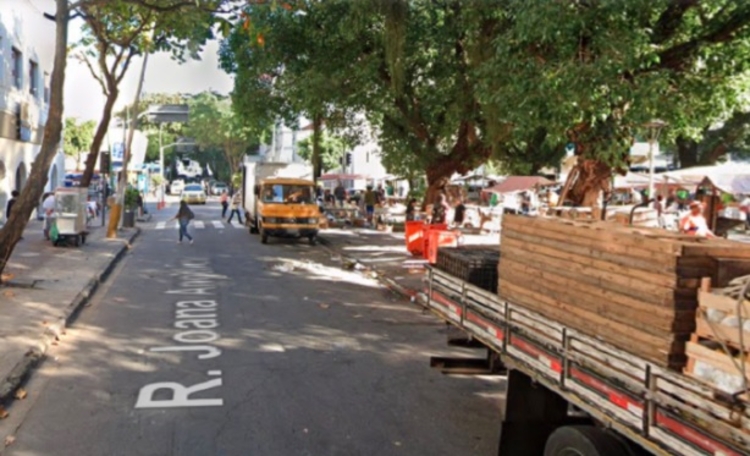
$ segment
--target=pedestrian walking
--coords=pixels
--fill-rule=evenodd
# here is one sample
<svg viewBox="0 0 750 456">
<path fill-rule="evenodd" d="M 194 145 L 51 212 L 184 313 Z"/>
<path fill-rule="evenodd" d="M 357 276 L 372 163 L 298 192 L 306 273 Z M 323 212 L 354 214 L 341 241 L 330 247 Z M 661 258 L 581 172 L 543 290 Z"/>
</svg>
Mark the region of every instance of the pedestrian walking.
<svg viewBox="0 0 750 456">
<path fill-rule="evenodd" d="M 17 197 L 18 198 L 20 194 L 17 190 L 13 190 L 11 194 L 11 199 L 7 202 L 6 211 L 6 222 L 10 217 L 11 210 L 13 206 L 17 201 Z"/>
<path fill-rule="evenodd" d="M 240 207 L 242 206 L 242 197 L 240 192 L 236 192 L 233 196 L 231 202 L 231 210 L 229 218 L 227 223 L 231 223 L 235 214 L 236 214 L 239 222 L 241 224 L 243 223 L 240 211 Z"/>
<path fill-rule="evenodd" d="M 42 204 L 42 208 L 44 213 L 44 222 L 43 233 L 46 240 L 50 240 L 50 231 L 54 222 L 55 199 L 53 191 L 45 194 L 44 199 Z"/>
<path fill-rule="evenodd" d="M 221 195 L 220 198 L 220 202 L 222 209 L 222 219 L 226 219 L 226 213 L 229 206 L 228 198 L 228 194 L 226 190 L 224 190 Z"/>
<path fill-rule="evenodd" d="M 335 198 L 338 202 L 340 207 L 344 207 L 344 202 L 346 198 L 346 190 L 341 182 L 340 180 L 335 188 L 334 193 Z"/>
<path fill-rule="evenodd" d="M 187 229 L 190 221 L 194 218 L 194 214 L 185 201 L 180 201 L 180 204 L 178 212 L 174 218 L 174 219 L 178 220 L 179 226 L 179 238 L 178 243 L 182 243 L 183 237 L 186 237 L 193 245 L 193 237 L 188 233 Z"/>
</svg>

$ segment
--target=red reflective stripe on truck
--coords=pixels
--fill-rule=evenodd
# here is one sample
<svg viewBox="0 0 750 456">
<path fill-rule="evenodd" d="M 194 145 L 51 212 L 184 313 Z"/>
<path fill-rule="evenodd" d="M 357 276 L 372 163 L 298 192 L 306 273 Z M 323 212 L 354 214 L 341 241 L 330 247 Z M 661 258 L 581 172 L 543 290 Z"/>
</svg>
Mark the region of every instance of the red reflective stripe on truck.
<svg viewBox="0 0 750 456">
<path fill-rule="evenodd" d="M 472 312 L 468 312 L 466 316 L 467 319 L 479 325 L 484 327 L 488 332 L 493 334 L 498 339 L 502 340 L 504 336 L 504 332 L 500 329 L 494 325 L 488 322 L 481 317 L 477 315 Z"/>
<path fill-rule="evenodd" d="M 527 353 L 534 356 L 539 360 L 547 364 L 554 372 L 561 373 L 562 371 L 562 363 L 557 359 L 549 355 L 542 350 L 537 348 L 523 340 L 515 336 L 510 335 L 510 344 Z"/>
<path fill-rule="evenodd" d="M 433 299 L 448 308 L 459 316 L 461 315 L 462 311 L 461 307 L 455 304 L 448 298 L 436 291 L 432 291 L 432 299 Z"/>
<path fill-rule="evenodd" d="M 742 453 L 730 448 L 719 442 L 710 438 L 691 427 L 680 422 L 668 416 L 662 412 L 657 411 L 655 415 L 655 420 L 657 425 L 669 431 L 684 440 L 714 455 L 729 456 L 742 456 L 747 453 Z"/>
<path fill-rule="evenodd" d="M 571 377 L 598 391 L 612 403 L 632 413 L 639 414 L 643 413 L 643 405 L 631 398 L 627 395 L 609 386 L 592 376 L 587 374 L 576 368 L 571 367 L 569 371 Z"/>
</svg>

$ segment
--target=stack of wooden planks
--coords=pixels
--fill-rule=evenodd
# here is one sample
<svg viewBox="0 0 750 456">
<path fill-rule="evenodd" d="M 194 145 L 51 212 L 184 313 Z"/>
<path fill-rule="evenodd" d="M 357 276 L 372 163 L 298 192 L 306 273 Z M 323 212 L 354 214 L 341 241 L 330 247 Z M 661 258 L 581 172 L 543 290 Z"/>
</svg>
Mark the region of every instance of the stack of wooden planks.
<svg viewBox="0 0 750 456">
<path fill-rule="evenodd" d="M 704 239 L 672 233 L 657 229 L 624 227 L 612 222 L 591 222 L 506 215 L 503 220 L 501 239 L 501 261 L 499 265 L 499 294 L 504 299 L 529 308 L 664 367 L 682 370 L 686 363 L 685 346 L 695 327 L 698 291 L 702 277 L 715 277 L 720 259 L 750 260 L 750 246 L 721 239 Z"/>
</svg>

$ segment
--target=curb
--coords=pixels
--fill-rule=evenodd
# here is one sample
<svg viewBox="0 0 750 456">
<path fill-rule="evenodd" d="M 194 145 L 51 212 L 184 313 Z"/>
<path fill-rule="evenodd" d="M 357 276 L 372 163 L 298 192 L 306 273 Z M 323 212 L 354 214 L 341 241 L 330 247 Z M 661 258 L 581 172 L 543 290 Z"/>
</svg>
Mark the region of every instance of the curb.
<svg viewBox="0 0 750 456">
<path fill-rule="evenodd" d="M 16 364 L 9 374 L 0 384 L 0 403 L 5 403 L 11 400 L 14 393 L 31 372 L 45 356 L 50 346 L 65 332 L 65 328 L 75 320 L 82 308 L 88 304 L 90 299 L 98 288 L 110 275 L 118 263 L 122 260 L 134 241 L 141 233 L 141 229 L 137 228 L 124 239 L 127 243 L 123 243 L 107 266 L 88 282 L 84 289 L 76 295 L 64 311 L 64 316 L 54 323 L 47 325 L 37 344 L 26 352 L 22 360 Z"/>
<path fill-rule="evenodd" d="M 346 261 L 353 264 L 358 264 L 363 267 L 359 272 L 371 272 L 375 274 L 375 279 L 377 280 L 388 289 L 399 294 L 413 302 L 421 301 L 419 296 L 420 292 L 403 286 L 393 279 L 384 274 L 377 269 L 370 266 L 366 266 L 357 259 L 346 255 L 336 250 L 332 242 L 324 238 L 318 237 L 320 244 L 326 248 L 330 253 L 334 253 Z"/>
</svg>

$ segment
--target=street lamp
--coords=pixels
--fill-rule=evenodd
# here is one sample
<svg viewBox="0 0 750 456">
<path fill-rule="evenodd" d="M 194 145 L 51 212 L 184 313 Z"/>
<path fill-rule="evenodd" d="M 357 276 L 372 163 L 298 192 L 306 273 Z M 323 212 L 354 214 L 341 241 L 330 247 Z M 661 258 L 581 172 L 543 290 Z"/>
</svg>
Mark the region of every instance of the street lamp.
<svg viewBox="0 0 750 456">
<path fill-rule="evenodd" d="M 654 199 L 655 188 L 654 179 L 654 145 L 657 143 L 661 130 L 668 124 L 664 121 L 659 119 L 655 119 L 643 125 L 645 127 L 649 130 L 649 189 L 648 198 L 652 200 Z"/>
</svg>

